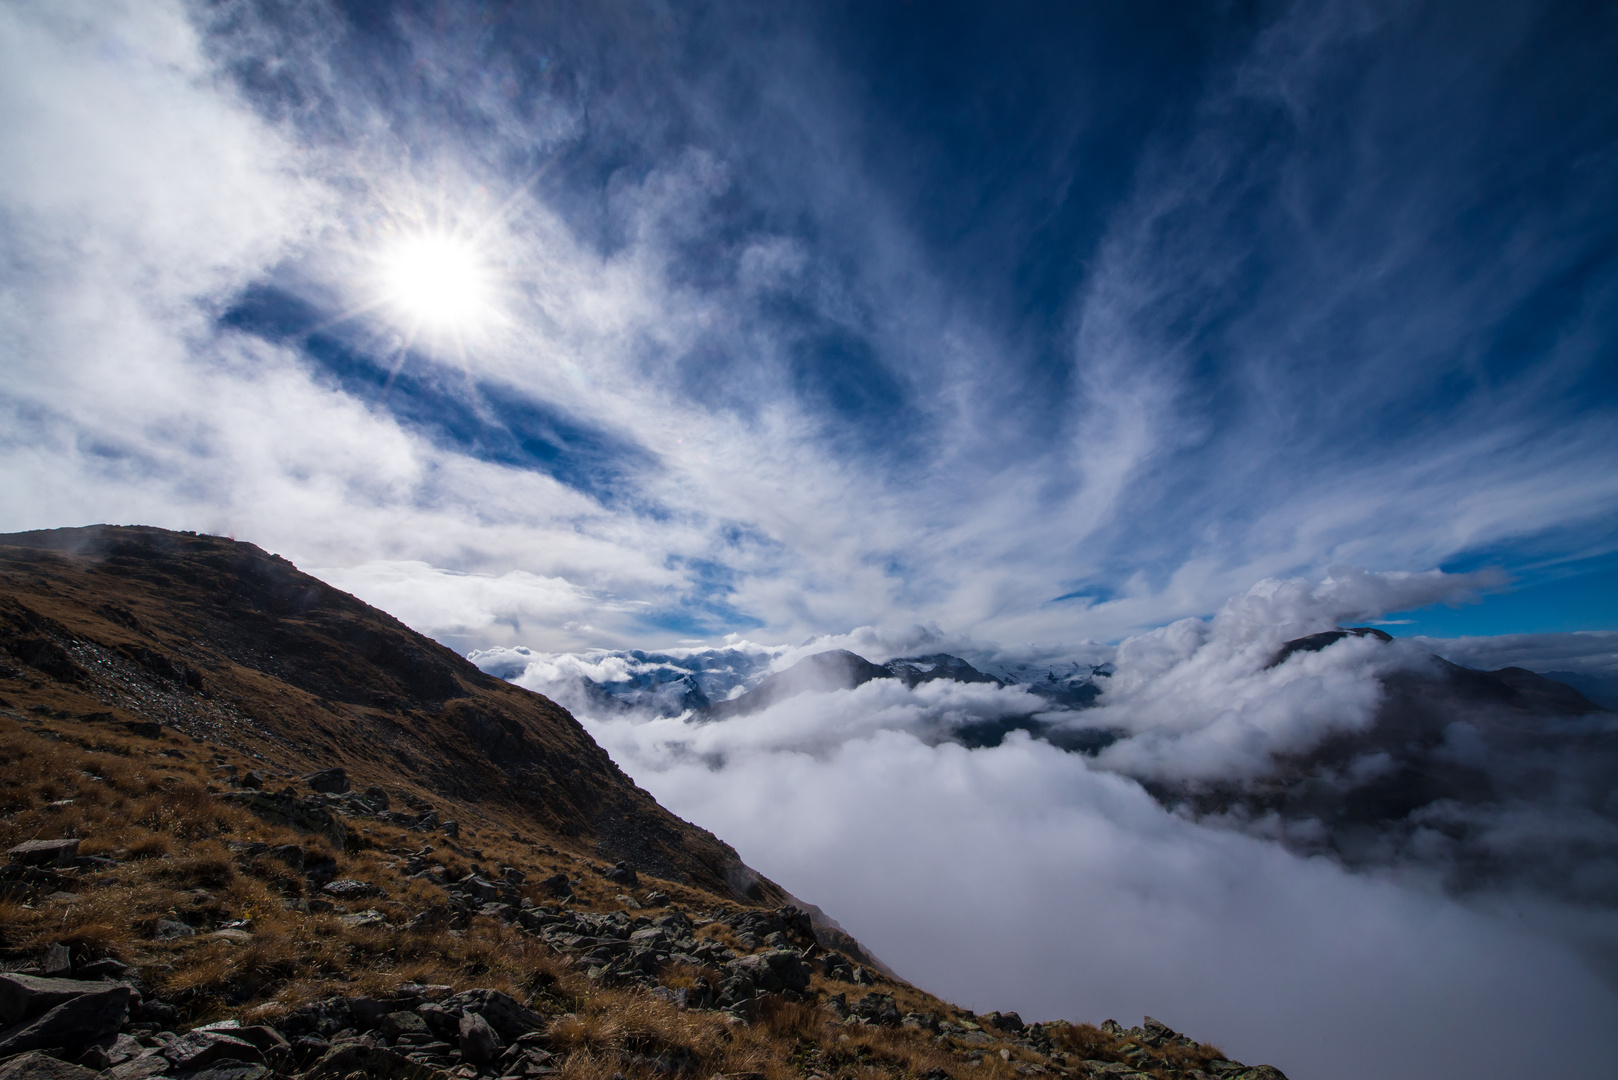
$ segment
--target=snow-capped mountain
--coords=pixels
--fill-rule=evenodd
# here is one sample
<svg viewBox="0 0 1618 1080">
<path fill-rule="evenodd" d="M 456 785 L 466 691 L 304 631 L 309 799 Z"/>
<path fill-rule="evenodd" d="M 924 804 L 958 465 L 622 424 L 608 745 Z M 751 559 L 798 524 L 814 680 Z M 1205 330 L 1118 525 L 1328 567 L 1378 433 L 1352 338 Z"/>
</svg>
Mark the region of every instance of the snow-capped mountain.
<svg viewBox="0 0 1618 1080">
<path fill-rule="evenodd" d="M 893 678 L 911 688 L 941 679 L 959 683 L 1017 686 L 1044 700 L 1035 711 L 1089 708 L 1103 689 L 1111 667 L 1070 660 L 1048 665 L 1024 662 L 978 666 L 956 655 L 940 653 L 894 658 L 878 665 L 849 650 L 833 649 L 812 653 L 782 667 L 778 663 L 802 651 L 745 643 L 734 646 L 661 652 L 600 650 L 577 654 L 543 654 L 521 647 L 472 652 L 468 658 L 489 674 L 538 690 L 587 715 L 611 716 L 633 711 L 649 716 L 718 720 L 752 713 L 799 693 L 851 689 L 873 679 Z"/>
<path fill-rule="evenodd" d="M 468 658 L 485 672 L 543 693 L 584 715 L 610 716 L 632 711 L 650 716 L 673 717 L 699 710 L 744 692 L 769 674 L 772 663 L 786 649 L 745 643 L 741 646 L 657 652 L 638 650 L 596 650 L 584 653 L 539 653 L 523 647 L 470 652 Z"/>
</svg>

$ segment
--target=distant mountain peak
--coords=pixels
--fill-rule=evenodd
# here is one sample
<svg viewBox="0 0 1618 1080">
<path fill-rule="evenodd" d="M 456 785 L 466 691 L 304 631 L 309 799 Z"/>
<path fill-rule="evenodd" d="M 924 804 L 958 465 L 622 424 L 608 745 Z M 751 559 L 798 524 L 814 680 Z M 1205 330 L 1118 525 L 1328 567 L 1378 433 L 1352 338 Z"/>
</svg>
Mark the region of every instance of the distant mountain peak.
<svg viewBox="0 0 1618 1080">
<path fill-rule="evenodd" d="M 1284 662 L 1295 653 L 1319 651 L 1348 637 L 1371 637 L 1388 644 L 1394 640 L 1391 635 L 1379 629 L 1368 627 L 1349 627 L 1320 632 L 1287 641 L 1282 646 L 1269 666 L 1276 666 Z"/>
</svg>

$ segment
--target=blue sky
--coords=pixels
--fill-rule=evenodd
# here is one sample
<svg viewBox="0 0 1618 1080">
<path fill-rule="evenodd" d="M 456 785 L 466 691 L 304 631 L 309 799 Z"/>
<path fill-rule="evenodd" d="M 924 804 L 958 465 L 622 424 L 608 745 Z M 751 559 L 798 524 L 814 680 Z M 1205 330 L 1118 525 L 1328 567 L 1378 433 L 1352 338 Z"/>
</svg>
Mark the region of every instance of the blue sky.
<svg viewBox="0 0 1618 1080">
<path fill-rule="evenodd" d="M 1521 581 L 1477 597 L 1470 602 L 1432 605 L 1410 611 L 1390 613 L 1378 623 L 1397 635 L 1416 634 L 1439 638 L 1499 634 L 1544 634 L 1599 630 L 1618 630 L 1618 614 L 1613 597 L 1618 596 L 1618 560 L 1610 556 L 1604 559 L 1580 560 L 1561 565 L 1551 574 L 1535 568 L 1525 573 Z"/>
<path fill-rule="evenodd" d="M 0 528 L 137 520 L 252 538 L 461 646 L 656 647 L 741 632 L 762 641 L 916 624 L 1001 642 L 1110 640 L 1217 607 L 1264 577 L 1321 577 L 1333 569 L 1501 571 L 1499 596 L 1384 616 L 1410 632 L 1453 635 L 1614 628 L 1618 545 L 1618 96 L 1618 15 L 1602 4 L 1344 2 L 1317 4 L 416 4 L 6 5 L 5 177 L 0 449 L 9 475 Z M 427 236 L 476 282 L 473 310 L 433 313 L 467 276 L 399 294 L 400 250 Z"/>
</svg>

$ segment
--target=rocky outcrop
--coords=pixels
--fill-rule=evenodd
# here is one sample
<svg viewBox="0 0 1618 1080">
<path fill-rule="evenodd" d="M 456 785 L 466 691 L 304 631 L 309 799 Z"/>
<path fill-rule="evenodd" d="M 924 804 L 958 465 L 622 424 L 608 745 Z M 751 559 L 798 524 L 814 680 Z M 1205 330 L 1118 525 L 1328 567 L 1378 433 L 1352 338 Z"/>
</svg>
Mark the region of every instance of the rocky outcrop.
<svg viewBox="0 0 1618 1080">
<path fill-rule="evenodd" d="M 376 995 L 330 996 L 307 1002 L 267 1023 L 230 1018 L 183 1030 L 163 1025 L 176 1011 L 160 1002 L 145 1003 L 129 984 L 41 978 L 0 973 L 0 1018 L 10 1026 L 0 1039 L 0 1078 L 144 1080 L 183 1076 L 193 1080 L 345 1080 L 353 1077 L 440 1080 L 447 1077 L 535 1077 L 552 1073 L 568 1050 L 556 1034 L 572 1017 L 548 1015 L 495 988 L 475 988 L 456 993 L 447 985 L 402 983 Z M 1069 1023 L 1030 1024 L 1014 1013 L 996 1012 L 948 1020 L 935 1013 L 902 1013 L 893 988 L 873 989 L 850 1003 L 846 993 L 823 995 L 812 987 L 817 971 L 833 976 L 848 969 L 846 959 L 805 944 L 807 918 L 796 908 L 692 916 L 673 908 L 653 918 L 627 911 L 583 912 L 528 907 L 519 909 L 516 920 L 526 931 L 587 969 L 589 978 L 652 994 L 679 1009 L 717 1009 L 733 1023 L 755 1023 L 777 1002 L 822 1003 L 830 1016 L 848 1026 L 922 1029 L 931 1041 L 968 1067 L 991 1055 L 1015 1064 L 1020 1076 L 1053 1075 L 1069 1080 L 1171 1078 L 1182 1080 L 1286 1080 L 1277 1069 L 1230 1062 L 1148 1016 L 1140 1027 L 1126 1029 L 1110 1021 L 1086 1034 Z M 767 931 L 778 943 L 744 954 L 695 933 L 704 925 Z M 714 972 L 720 985 L 666 986 L 659 981 L 672 964 Z M 806 1063 L 827 1058 L 826 1051 L 810 1048 Z M 953 1080 L 951 1072 L 937 1068 L 931 1080 Z M 678 1057 L 654 1071 L 679 1071 Z M 620 963 L 641 955 L 649 963 Z"/>
<path fill-rule="evenodd" d="M 139 999 L 135 989 L 125 984 L 104 984 L 52 979 L 33 979 L 18 975 L 0 975 L 0 994 L 4 1000 L 0 1013 L 10 1025 L 0 1032 L 0 1059 L 29 1051 L 87 1044 L 117 1033 L 129 1017 L 131 1005 Z"/>
<path fill-rule="evenodd" d="M 31 840 L 8 849 L 7 856 L 12 863 L 34 867 L 64 865 L 71 863 L 77 855 L 80 842 L 78 838 L 62 838 L 50 840 Z"/>
</svg>

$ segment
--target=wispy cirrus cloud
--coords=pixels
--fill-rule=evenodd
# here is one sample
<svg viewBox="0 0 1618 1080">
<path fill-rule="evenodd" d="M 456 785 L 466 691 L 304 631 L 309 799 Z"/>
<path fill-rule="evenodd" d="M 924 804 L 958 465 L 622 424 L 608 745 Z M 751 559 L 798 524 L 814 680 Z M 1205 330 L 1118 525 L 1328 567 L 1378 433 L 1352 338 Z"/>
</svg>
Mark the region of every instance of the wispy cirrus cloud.
<svg viewBox="0 0 1618 1080">
<path fill-rule="evenodd" d="M 400 574 L 361 563 L 420 564 L 425 588 L 445 571 L 558 578 L 605 603 L 591 640 L 558 635 L 557 647 L 767 630 L 783 640 L 860 625 L 940 624 L 1002 640 L 1106 638 L 1210 609 L 1255 579 L 1347 562 L 1419 569 L 1485 552 L 1510 563 L 1514 543 L 1581 555 L 1611 547 L 1610 397 L 1594 366 L 1612 312 L 1599 193 L 1613 162 L 1586 153 L 1605 118 L 1549 132 L 1525 159 L 1501 157 L 1557 92 L 1536 82 L 1516 95 L 1524 120 L 1490 122 L 1530 11 L 1483 27 L 1345 3 L 1176 43 L 1203 81 L 1163 84 L 1182 114 L 1132 143 L 1130 160 L 1044 190 L 1063 163 L 1045 160 L 995 211 L 1022 248 L 969 231 L 951 248 L 932 213 L 927 180 L 875 148 L 896 105 L 835 59 L 850 44 L 839 25 L 709 11 L 696 59 L 675 45 L 698 31 L 677 19 L 648 37 L 634 7 L 510 15 L 496 30 L 470 9 L 398 9 L 378 18 L 323 5 L 216 8 L 195 25 L 181 9 L 53 17 L 13 8 L 11 40 L 38 43 L 13 69 L 19 171 L 9 186 L 22 307 L 59 315 L 12 321 L 15 451 L 41 481 L 12 500 L 18 526 L 68 517 L 139 517 L 251 534 L 363 582 Z M 498 316 L 450 340 L 420 341 L 365 303 L 387 236 L 438 222 L 471 232 L 500 280 Z M 1529 168 L 1567 181 L 1497 215 L 1482 211 Z M 1020 330 L 1008 313 L 1006 283 L 1036 268 Z M 1405 127 L 1441 115 L 1443 154 L 1410 143 Z M 1516 253 L 1486 275 L 1469 269 L 1490 244 Z M 129 258 L 67 259 L 66 239 Z M 93 189 L 46 182 L 68 174 L 119 178 Z M 1082 219 L 1029 223 L 1088 196 Z M 603 55 L 592 44 L 628 32 L 636 49 Z M 1551 300 L 1569 273 L 1580 282 L 1576 303 Z M 1056 250 L 1069 240 L 1090 252 L 1079 267 Z M 1107 125 L 1085 112 L 1063 139 Z M 1009 277 L 973 294 L 971 274 Z M 492 615 L 481 644 L 507 640 Z M 956 168 L 968 191 L 991 181 Z"/>
</svg>

